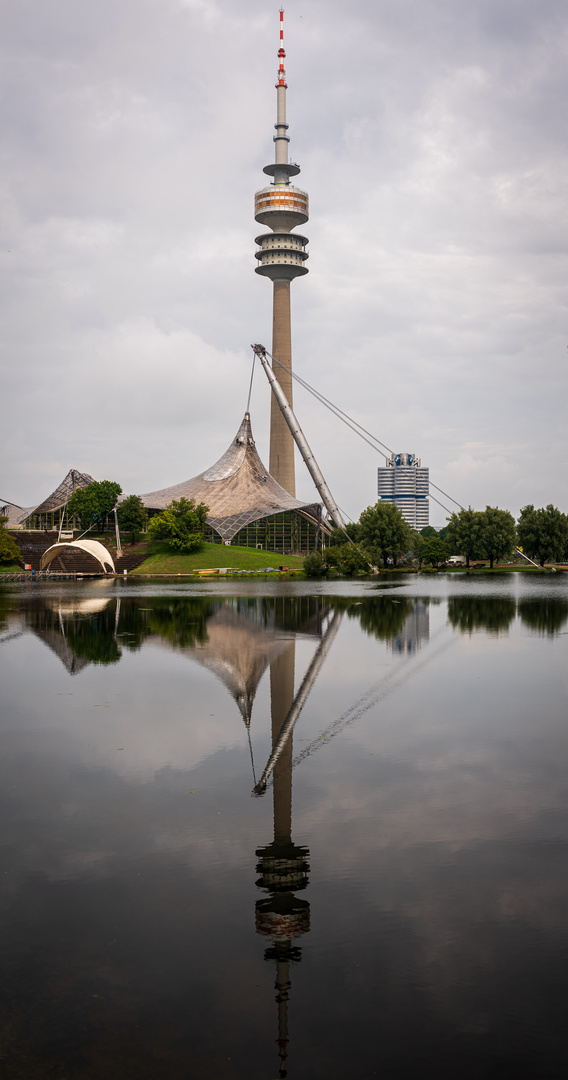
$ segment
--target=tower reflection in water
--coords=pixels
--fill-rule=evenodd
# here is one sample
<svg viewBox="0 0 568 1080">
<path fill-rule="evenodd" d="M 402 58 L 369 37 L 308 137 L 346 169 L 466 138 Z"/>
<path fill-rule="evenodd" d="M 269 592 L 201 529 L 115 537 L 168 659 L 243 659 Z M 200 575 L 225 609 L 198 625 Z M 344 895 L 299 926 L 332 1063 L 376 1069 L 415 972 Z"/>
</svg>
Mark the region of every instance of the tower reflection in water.
<svg viewBox="0 0 568 1080">
<path fill-rule="evenodd" d="M 309 853 L 308 848 L 294 844 L 292 837 L 292 793 L 293 729 L 333 641 L 341 620 L 341 612 L 334 611 L 323 631 L 319 645 L 298 691 L 294 697 L 295 653 L 295 638 L 270 667 L 272 752 L 263 774 L 255 789 L 255 794 L 262 795 L 273 776 L 273 803 L 274 837 L 271 843 L 257 850 L 259 880 L 255 884 L 267 894 L 256 902 L 256 930 L 260 935 L 270 938 L 272 943 L 265 951 L 265 959 L 276 963 L 276 1000 L 278 1008 L 278 1044 L 280 1061 L 279 1076 L 287 1076 L 288 1028 L 288 1003 L 291 986 L 290 964 L 301 960 L 301 950 L 295 942 L 310 929 L 310 909 L 308 901 L 297 896 L 308 885 Z"/>
</svg>

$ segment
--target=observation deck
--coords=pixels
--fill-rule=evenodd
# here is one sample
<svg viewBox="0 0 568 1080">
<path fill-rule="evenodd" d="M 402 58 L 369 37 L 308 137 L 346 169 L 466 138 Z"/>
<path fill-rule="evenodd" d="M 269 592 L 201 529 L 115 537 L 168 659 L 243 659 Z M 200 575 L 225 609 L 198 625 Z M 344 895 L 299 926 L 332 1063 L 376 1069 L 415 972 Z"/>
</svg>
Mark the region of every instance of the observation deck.
<svg viewBox="0 0 568 1080">
<path fill-rule="evenodd" d="M 295 227 L 306 223 L 309 219 L 309 198 L 307 193 L 301 189 L 289 184 L 271 185 L 256 192 L 254 201 L 255 219 L 260 223 L 280 232 L 289 232 Z"/>
</svg>

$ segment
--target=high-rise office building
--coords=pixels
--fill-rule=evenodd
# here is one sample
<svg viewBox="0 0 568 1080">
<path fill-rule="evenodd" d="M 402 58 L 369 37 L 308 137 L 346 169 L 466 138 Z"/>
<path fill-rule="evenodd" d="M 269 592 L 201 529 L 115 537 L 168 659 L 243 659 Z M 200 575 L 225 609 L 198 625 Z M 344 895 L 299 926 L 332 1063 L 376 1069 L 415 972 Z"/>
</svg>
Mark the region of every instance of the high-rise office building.
<svg viewBox="0 0 568 1080">
<path fill-rule="evenodd" d="M 386 461 L 386 467 L 378 469 L 378 494 L 380 499 L 394 504 L 401 512 L 405 520 L 413 529 L 420 530 L 429 524 L 429 503 L 428 499 L 429 483 L 429 468 L 421 466 L 421 459 L 410 453 L 393 454 Z"/>
</svg>

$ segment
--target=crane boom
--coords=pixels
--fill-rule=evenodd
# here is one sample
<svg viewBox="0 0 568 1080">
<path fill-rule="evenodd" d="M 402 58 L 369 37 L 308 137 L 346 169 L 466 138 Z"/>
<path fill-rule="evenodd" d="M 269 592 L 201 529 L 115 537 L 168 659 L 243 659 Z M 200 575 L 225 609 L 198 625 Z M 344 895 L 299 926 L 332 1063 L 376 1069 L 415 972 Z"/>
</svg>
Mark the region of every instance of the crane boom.
<svg viewBox="0 0 568 1080">
<path fill-rule="evenodd" d="M 345 529 L 345 523 L 329 489 L 301 428 L 289 403 L 267 359 L 266 349 L 262 345 L 256 344 L 251 346 L 262 365 L 276 399 L 297 446 L 322 500 L 335 526 L 341 529 Z"/>
</svg>

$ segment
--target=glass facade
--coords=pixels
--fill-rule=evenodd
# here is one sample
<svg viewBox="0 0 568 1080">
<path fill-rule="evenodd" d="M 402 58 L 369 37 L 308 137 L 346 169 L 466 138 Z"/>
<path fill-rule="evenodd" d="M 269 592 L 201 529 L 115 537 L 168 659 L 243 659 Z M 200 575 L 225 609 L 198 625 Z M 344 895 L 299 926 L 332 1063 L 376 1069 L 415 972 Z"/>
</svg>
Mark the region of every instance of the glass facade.
<svg viewBox="0 0 568 1080">
<path fill-rule="evenodd" d="M 282 554 L 306 554 L 322 548 L 322 541 L 325 541 L 325 534 L 313 524 L 300 514 L 290 511 L 276 514 L 255 521 L 240 530 L 231 541 L 231 545 L 251 547 L 276 552 Z M 205 526 L 205 541 L 221 544 L 223 539 L 209 526 Z"/>
</svg>

